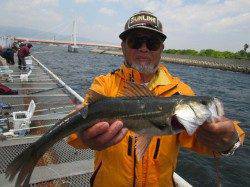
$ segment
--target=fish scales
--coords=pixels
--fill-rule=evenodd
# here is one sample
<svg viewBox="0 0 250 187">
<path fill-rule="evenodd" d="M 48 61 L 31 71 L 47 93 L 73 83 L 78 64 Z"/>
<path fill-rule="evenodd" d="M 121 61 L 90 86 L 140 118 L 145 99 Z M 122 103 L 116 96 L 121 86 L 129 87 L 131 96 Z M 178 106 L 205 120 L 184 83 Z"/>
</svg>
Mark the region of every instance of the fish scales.
<svg viewBox="0 0 250 187">
<path fill-rule="evenodd" d="M 161 100 L 154 97 L 140 97 L 136 98 L 119 98 L 109 99 L 99 102 L 93 104 L 89 106 L 88 111 L 88 117 L 93 120 L 97 115 L 99 119 L 112 120 L 119 119 L 125 121 L 124 125 L 131 130 L 136 131 L 147 127 L 148 123 L 146 124 L 142 123 L 150 119 L 151 121 L 155 118 L 159 118 L 161 116 L 166 116 L 166 113 L 169 112 L 169 116 L 171 114 L 173 109 L 174 103 L 167 100 Z M 134 125 L 135 121 L 141 122 L 140 124 Z M 168 105 L 167 108 L 163 106 Z M 163 123 L 167 120 L 160 122 Z"/>
</svg>

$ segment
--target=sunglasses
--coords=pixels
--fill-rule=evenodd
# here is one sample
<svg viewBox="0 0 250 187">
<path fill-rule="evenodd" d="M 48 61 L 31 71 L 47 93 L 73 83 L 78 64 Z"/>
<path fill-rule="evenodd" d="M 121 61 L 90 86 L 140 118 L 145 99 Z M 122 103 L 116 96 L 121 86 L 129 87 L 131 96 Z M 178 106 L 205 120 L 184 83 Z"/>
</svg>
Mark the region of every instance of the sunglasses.
<svg viewBox="0 0 250 187">
<path fill-rule="evenodd" d="M 134 49 L 138 49 L 143 45 L 141 44 L 146 43 L 147 48 L 151 51 L 157 51 L 160 47 L 162 43 L 162 41 L 160 37 L 154 35 L 150 36 L 137 36 L 131 35 L 130 37 L 129 35 L 126 41 L 127 45 L 131 48 Z"/>
</svg>

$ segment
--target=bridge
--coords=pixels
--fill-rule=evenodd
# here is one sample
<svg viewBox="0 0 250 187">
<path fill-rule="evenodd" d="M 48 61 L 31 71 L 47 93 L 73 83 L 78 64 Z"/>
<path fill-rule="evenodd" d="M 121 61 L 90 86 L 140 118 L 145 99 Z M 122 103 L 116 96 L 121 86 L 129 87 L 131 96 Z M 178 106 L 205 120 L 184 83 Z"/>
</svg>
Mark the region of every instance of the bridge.
<svg viewBox="0 0 250 187">
<path fill-rule="evenodd" d="M 72 45 L 72 42 L 67 41 L 63 41 L 47 40 L 34 39 L 28 38 L 21 38 L 17 37 L 19 38 L 14 37 L 14 41 L 22 42 L 26 42 L 42 44 L 46 44 L 63 45 Z M 117 45 L 106 44 L 102 44 L 93 42 L 77 42 L 76 45 L 79 46 L 87 46 L 102 47 L 115 48 L 120 49 L 121 47 Z"/>
<path fill-rule="evenodd" d="M 73 26 L 73 30 L 71 34 L 71 41 L 56 41 L 55 38 L 55 34 L 53 40 L 41 39 L 35 39 L 38 38 L 42 38 L 37 36 L 43 36 L 42 33 L 37 33 L 29 38 L 18 37 L 12 36 L 0 36 L 0 46 L 7 46 L 11 47 L 8 45 L 14 42 L 14 41 L 35 43 L 42 44 L 52 44 L 57 45 L 86 46 L 102 47 L 107 48 L 118 49 L 118 51 L 121 47 L 117 45 L 108 44 L 104 44 L 92 42 L 77 42 L 77 35 L 80 33 L 77 33 L 77 18 L 75 17 L 73 21 L 73 25 L 70 24 L 72 23 L 64 22 L 59 24 L 51 28 L 48 28 L 46 32 L 56 33 L 56 35 L 59 35 L 61 33 L 69 33 L 66 30 L 72 26 Z"/>
</svg>

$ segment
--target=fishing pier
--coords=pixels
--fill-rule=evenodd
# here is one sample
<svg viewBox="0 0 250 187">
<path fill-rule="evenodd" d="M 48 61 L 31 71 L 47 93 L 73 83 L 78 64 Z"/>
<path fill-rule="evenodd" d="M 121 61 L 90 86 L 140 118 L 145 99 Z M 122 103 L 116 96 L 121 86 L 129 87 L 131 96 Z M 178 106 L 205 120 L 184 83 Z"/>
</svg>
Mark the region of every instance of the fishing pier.
<svg viewBox="0 0 250 187">
<path fill-rule="evenodd" d="M 75 109 L 75 103 L 83 103 L 83 98 L 78 94 L 62 80 L 37 59 L 32 56 L 26 60 L 28 68 L 26 71 L 18 69 L 17 64 L 8 66 L 2 58 L 0 58 L 0 72 L 1 76 L 0 83 L 12 89 L 12 93 L 5 95 L 0 95 L 0 101 L 2 108 L 0 108 L 1 113 L 0 154 L 0 186 L 14 186 L 15 180 L 11 183 L 5 178 L 5 170 L 12 160 L 26 148 L 41 137 L 45 133 L 54 126 L 56 122 L 64 117 L 71 111 Z M 76 149 L 67 144 L 67 137 L 58 142 L 48 150 L 38 162 L 32 174 L 30 184 L 32 186 L 55 186 L 59 185 L 76 186 L 90 186 L 90 179 L 93 173 L 94 165 L 93 161 L 94 157 L 94 151 L 87 149 Z M 175 172 L 173 176 L 175 183 L 179 186 L 192 186 L 177 174 Z"/>
</svg>

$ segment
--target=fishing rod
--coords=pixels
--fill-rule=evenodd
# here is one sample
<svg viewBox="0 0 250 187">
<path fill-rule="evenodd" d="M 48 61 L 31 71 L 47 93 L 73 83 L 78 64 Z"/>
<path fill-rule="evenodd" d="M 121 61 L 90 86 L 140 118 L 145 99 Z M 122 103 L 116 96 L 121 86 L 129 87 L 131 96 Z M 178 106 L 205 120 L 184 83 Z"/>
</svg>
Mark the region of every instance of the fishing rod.
<svg viewBox="0 0 250 187">
<path fill-rule="evenodd" d="M 50 70 L 46 67 L 37 59 L 33 56 L 32 57 L 38 64 L 40 66 L 52 77 L 60 84 L 68 91 L 69 94 L 70 92 L 70 95 L 74 96 L 79 103 L 83 103 L 84 101 L 84 99 L 76 92 L 70 87 L 66 84 L 57 76 Z"/>
<path fill-rule="evenodd" d="M 56 124 L 47 124 L 49 125 L 44 125 L 32 127 L 21 128 L 17 129 L 13 129 L 14 133 L 15 132 L 26 130 L 29 130 L 41 128 L 50 127 L 54 126 Z"/>
<path fill-rule="evenodd" d="M 39 54 L 44 53 L 55 52 L 53 51 L 43 51 L 41 52 L 32 52 L 32 54 Z"/>
<path fill-rule="evenodd" d="M 35 110 L 34 114 L 35 113 L 40 112 L 51 111 L 61 109 L 74 108 L 76 107 L 72 106 L 68 105 L 70 106 L 63 106 L 55 108 L 56 107 L 52 108 L 50 108 L 46 109 L 48 108 L 45 109 Z"/>
<path fill-rule="evenodd" d="M 26 93 L 28 94 L 26 95 L 38 94 L 36 93 L 41 93 L 54 90 L 62 88 L 66 88 L 65 87 L 64 85 L 60 85 L 60 86 L 55 87 L 43 90 L 35 91 Z M 79 79 L 73 79 L 75 80 L 71 80 L 74 81 Z"/>
<path fill-rule="evenodd" d="M 59 86 L 57 87 L 51 88 L 43 90 L 35 91 L 26 93 L 28 94 L 26 95 L 30 95 L 40 93 L 49 91 L 62 88 L 65 86 Z"/>
<path fill-rule="evenodd" d="M 42 52 L 40 50 L 44 48 L 47 48 L 48 46 L 48 44 L 45 44 L 41 46 L 37 48 L 36 48 L 31 52 L 33 53 L 37 53 Z"/>
<path fill-rule="evenodd" d="M 37 102 L 36 105 L 46 105 L 50 104 L 51 105 L 62 104 L 62 102 L 57 102 L 59 101 L 55 102 Z M 29 104 L 20 104 L 18 105 L 11 105 L 11 107 L 16 107 L 25 106 L 29 106 Z M 68 102 L 65 102 L 65 104 L 68 104 Z"/>
</svg>

